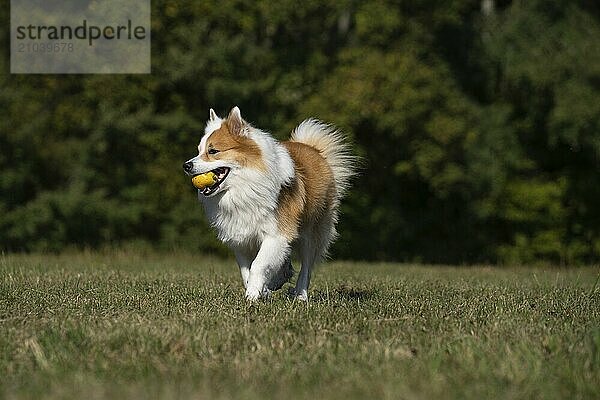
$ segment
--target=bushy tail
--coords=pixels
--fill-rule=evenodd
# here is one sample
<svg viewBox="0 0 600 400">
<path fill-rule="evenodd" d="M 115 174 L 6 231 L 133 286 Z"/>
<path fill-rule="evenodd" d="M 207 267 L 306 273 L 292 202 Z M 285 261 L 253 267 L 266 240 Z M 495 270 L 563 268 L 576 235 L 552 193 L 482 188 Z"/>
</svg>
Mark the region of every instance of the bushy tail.
<svg viewBox="0 0 600 400">
<path fill-rule="evenodd" d="M 292 141 L 303 143 L 317 149 L 324 156 L 332 171 L 337 192 L 337 199 L 340 200 L 348 190 L 350 183 L 350 179 L 356 174 L 356 165 L 358 161 L 357 157 L 352 154 L 350 145 L 346 142 L 342 133 L 333 126 L 312 118 L 303 121 L 293 132 L 291 136 Z"/>
</svg>

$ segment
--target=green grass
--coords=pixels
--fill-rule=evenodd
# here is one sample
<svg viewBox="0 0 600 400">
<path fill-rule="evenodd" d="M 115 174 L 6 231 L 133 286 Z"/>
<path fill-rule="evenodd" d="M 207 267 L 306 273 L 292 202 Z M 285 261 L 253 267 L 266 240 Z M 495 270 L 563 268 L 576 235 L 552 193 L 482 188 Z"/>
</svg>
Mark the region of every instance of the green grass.
<svg viewBox="0 0 600 400">
<path fill-rule="evenodd" d="M 600 398 L 600 287 L 598 267 L 566 269 L 416 266 L 395 264 L 333 263 L 319 268 L 314 277 L 310 304 L 291 301 L 279 292 L 271 300 L 250 306 L 244 300 L 238 272 L 231 261 L 182 254 L 164 255 L 120 252 L 67 254 L 59 256 L 13 255 L 0 257 L 0 398 L 73 398 L 96 399 L 131 398 L 326 398 L 337 399 L 362 398 L 423 399 Z"/>
</svg>

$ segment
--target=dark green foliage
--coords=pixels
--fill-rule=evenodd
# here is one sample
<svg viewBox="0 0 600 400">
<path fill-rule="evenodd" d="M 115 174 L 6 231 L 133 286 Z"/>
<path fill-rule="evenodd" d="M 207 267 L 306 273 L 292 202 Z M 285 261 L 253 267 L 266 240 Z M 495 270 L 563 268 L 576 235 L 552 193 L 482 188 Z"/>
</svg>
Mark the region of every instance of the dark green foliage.
<svg viewBox="0 0 600 400">
<path fill-rule="evenodd" d="M 136 244 L 224 253 L 205 221 L 188 179 L 181 173 L 181 162 L 193 156 L 210 106 L 222 114 L 238 104 L 247 119 L 283 139 L 299 121 L 311 115 L 338 125 L 350 135 L 363 162 L 362 174 L 345 202 L 340 226 L 341 238 L 333 250 L 337 257 L 360 259 L 419 260 L 434 262 L 548 262 L 568 264 L 597 262 L 600 254 L 600 60 L 600 9 L 584 1 L 495 1 L 493 13 L 482 13 L 482 1 L 357 1 L 327 2 L 197 2 L 153 1 L 152 40 L 152 74 L 135 76 L 0 75 L 0 247 L 4 250 L 60 250 L 69 246 L 90 247 Z M 0 20 L 9 21 L 8 4 L 0 7 Z M 1 68 L 8 72 L 8 54 L 5 50 Z M 1 31 L 0 40 L 8 44 L 7 30 Z"/>
</svg>

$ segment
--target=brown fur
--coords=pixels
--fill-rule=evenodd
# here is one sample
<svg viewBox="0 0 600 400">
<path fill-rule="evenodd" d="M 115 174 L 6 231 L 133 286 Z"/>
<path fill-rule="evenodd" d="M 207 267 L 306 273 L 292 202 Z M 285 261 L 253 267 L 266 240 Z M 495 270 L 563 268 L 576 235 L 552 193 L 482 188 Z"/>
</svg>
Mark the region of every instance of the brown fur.
<svg viewBox="0 0 600 400">
<path fill-rule="evenodd" d="M 290 141 L 282 143 L 286 148 L 294 162 L 295 172 L 295 178 L 290 184 L 282 189 L 279 199 L 278 214 L 278 222 L 280 231 L 291 241 L 298 237 L 300 226 L 320 219 L 333 206 L 336 196 L 335 184 L 333 174 L 327 162 L 317 149 L 302 143 Z"/>
<path fill-rule="evenodd" d="M 225 160 L 234 160 L 245 167 L 255 168 L 261 170 L 267 170 L 261 156 L 261 151 L 258 145 L 252 140 L 242 135 L 232 133 L 232 128 L 226 119 L 219 129 L 215 130 L 210 136 L 206 144 L 206 151 L 200 156 L 202 160 L 206 161 Z M 209 154 L 208 151 L 213 148 L 220 151 L 215 154 Z"/>
</svg>

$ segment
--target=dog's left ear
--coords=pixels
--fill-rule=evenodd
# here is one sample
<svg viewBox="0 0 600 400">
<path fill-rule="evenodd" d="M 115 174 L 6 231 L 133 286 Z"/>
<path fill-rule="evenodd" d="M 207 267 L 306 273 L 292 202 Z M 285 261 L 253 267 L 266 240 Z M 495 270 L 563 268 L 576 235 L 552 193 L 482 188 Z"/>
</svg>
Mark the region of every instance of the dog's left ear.
<svg viewBox="0 0 600 400">
<path fill-rule="evenodd" d="M 215 112 L 212 108 L 210 108 L 209 113 L 209 117 L 210 121 L 214 121 L 218 119 L 220 119 L 219 118 Z"/>
<path fill-rule="evenodd" d="M 240 110 L 236 105 L 230 112 L 227 118 L 227 122 L 230 130 L 232 134 L 244 136 L 246 132 L 245 133 L 245 128 L 246 122 L 242 119 Z"/>
</svg>

